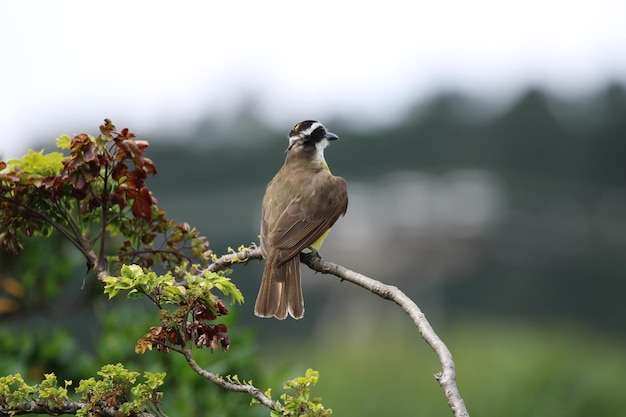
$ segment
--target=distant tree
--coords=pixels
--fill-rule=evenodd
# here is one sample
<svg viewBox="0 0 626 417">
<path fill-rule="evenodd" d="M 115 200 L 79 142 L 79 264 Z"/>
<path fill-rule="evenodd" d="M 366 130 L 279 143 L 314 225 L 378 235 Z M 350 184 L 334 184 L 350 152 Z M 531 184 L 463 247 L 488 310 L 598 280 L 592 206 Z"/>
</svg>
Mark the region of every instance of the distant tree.
<svg viewBox="0 0 626 417">
<path fill-rule="evenodd" d="M 30 152 L 21 159 L 0 161 L 0 250 L 14 254 L 24 250 L 24 238 L 60 236 L 77 249 L 110 300 L 122 293 L 129 299 L 147 299 L 155 308 L 151 319 L 153 325 L 144 329 L 133 344 L 137 355 L 154 349 L 164 355 L 171 353 L 179 355 L 200 380 L 209 381 L 229 391 L 245 393 L 256 403 L 265 405 L 273 416 L 328 416 L 332 411 L 323 407 L 321 399 L 311 397 L 310 390 L 319 377 L 317 371 L 307 370 L 306 375 L 284 382 L 285 393 L 275 400 L 269 390 L 263 391 L 254 385 L 247 375 L 221 375 L 200 365 L 195 354 L 201 349 L 228 351 L 234 328 L 226 325 L 230 309 L 223 297 L 237 305 L 243 301 L 242 294 L 229 278 L 232 265 L 263 257 L 255 245 L 240 248 L 222 256 L 216 256 L 209 247 L 208 240 L 186 223 L 179 224 L 167 219 L 147 185 L 146 178 L 157 173 L 156 165 L 144 155 L 149 143 L 138 139 L 127 129 L 118 130 L 106 119 L 96 137 L 83 133 L 71 137 L 64 135 L 57 139 L 57 148 L 70 152 Z M 60 385 L 54 373 L 45 374 L 39 383 L 29 384 L 19 372 L 0 377 L 0 415 L 35 414 L 73 414 L 85 416 L 164 415 L 160 407 L 166 373 L 145 371 L 142 375 L 120 363 L 102 364 L 96 375 L 81 379 L 78 383 L 66 380 Z M 399 290 L 317 257 L 302 255 L 302 261 L 314 270 L 350 281 L 396 303 L 405 310 L 440 359 L 443 371 L 435 375 L 455 416 L 468 416 L 456 386 L 454 364 L 448 349 L 435 333 L 418 307 Z M 247 370 L 234 363 L 229 368 L 243 374 Z M 69 396 L 69 388 L 74 385 L 77 398 Z M 61 342 L 59 349 L 72 349 Z M 9 302 L 4 309 L 9 312 L 13 305 Z M 14 281 L 16 289 L 23 284 Z M 62 268 L 55 276 L 64 275 Z"/>
</svg>

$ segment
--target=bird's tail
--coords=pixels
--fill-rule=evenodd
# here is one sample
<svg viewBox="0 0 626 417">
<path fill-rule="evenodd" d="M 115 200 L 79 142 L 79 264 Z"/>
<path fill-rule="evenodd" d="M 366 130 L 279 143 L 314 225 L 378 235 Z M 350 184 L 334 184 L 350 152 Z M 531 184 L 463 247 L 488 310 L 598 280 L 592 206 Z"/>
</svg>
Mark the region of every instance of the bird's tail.
<svg viewBox="0 0 626 417">
<path fill-rule="evenodd" d="M 270 262 L 266 261 L 260 289 L 257 298 L 254 311 L 255 315 L 262 317 L 275 317 L 282 320 L 286 318 L 288 313 L 295 319 L 299 319 L 303 317 L 304 313 L 304 303 L 301 286 L 299 257 L 297 256 L 292 259 L 279 266 L 274 265 Z"/>
</svg>

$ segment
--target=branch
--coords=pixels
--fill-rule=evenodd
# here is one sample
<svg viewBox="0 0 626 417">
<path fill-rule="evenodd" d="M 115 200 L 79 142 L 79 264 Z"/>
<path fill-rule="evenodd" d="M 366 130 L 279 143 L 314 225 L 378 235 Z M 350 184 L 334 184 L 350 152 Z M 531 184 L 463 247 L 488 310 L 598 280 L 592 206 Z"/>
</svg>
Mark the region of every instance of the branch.
<svg viewBox="0 0 626 417">
<path fill-rule="evenodd" d="M 221 256 L 221 257 L 211 264 L 206 268 L 211 272 L 215 272 L 223 270 L 229 267 L 233 264 L 240 263 L 246 263 L 251 260 L 255 259 L 259 260 L 263 259 L 261 251 L 254 243 L 252 246 L 241 251 L 229 253 L 229 254 Z"/>
<path fill-rule="evenodd" d="M 103 187 L 102 196 L 93 196 L 100 201 L 102 207 L 100 239 L 100 245 L 95 264 L 95 268 L 105 268 L 105 250 L 106 236 L 105 232 L 108 224 L 108 211 L 109 203 L 108 188 L 109 168 L 106 164 L 104 168 L 105 172 L 103 178 Z M 91 192 L 93 195 L 93 188 L 91 188 Z"/>
<path fill-rule="evenodd" d="M 415 303 L 397 287 L 388 285 L 336 264 L 324 261 L 321 257 L 301 254 L 301 261 L 313 270 L 323 274 L 331 274 L 364 288 L 383 298 L 394 302 L 402 308 L 413 321 L 421 335 L 438 356 L 442 369 L 435 376 L 447 399 L 449 405 L 455 417 L 470 417 L 456 384 L 456 378 L 455 365 L 451 353 L 444 343 L 435 332 L 423 313 Z M 244 263 L 254 259 L 262 259 L 261 249 L 254 247 L 250 249 L 225 255 L 209 266 L 210 271 L 215 272 L 226 268 L 235 263 Z"/>
<path fill-rule="evenodd" d="M 448 404 L 455 417 L 469 417 L 462 398 L 457 388 L 456 381 L 455 365 L 451 353 L 444 343 L 435 332 L 423 313 L 413 301 L 397 287 L 384 284 L 378 281 L 339 265 L 324 261 L 321 257 L 308 255 L 301 255 L 301 261 L 315 271 L 325 274 L 331 274 L 362 287 L 383 298 L 394 302 L 402 308 L 411 318 L 424 339 L 436 353 L 443 370 L 434 375 L 447 398 Z"/>
<path fill-rule="evenodd" d="M 84 408 L 86 406 L 81 403 L 70 401 L 65 402 L 62 406 L 52 406 L 45 404 L 41 404 L 35 401 L 25 401 L 15 406 L 10 406 L 7 404 L 0 404 L 0 416 L 22 415 L 27 414 L 46 414 L 50 415 L 69 414 L 76 414 L 77 410 Z"/>
<path fill-rule="evenodd" d="M 248 393 L 252 397 L 270 409 L 278 412 L 282 414 L 284 410 L 282 405 L 269 399 L 267 396 L 256 387 L 250 384 L 237 384 L 229 382 L 222 378 L 208 371 L 201 368 L 193 358 L 191 349 L 183 349 L 182 352 L 188 363 L 195 372 L 203 378 L 221 387 L 231 391 Z"/>
<path fill-rule="evenodd" d="M 53 416 L 57 415 L 74 414 L 79 410 L 84 408 L 87 404 L 73 401 L 66 401 L 61 405 L 55 406 L 31 400 L 25 401 L 17 405 L 11 406 L 5 403 L 0 403 L 0 417 L 11 417 L 16 415 L 37 414 L 43 414 Z M 104 417 L 114 417 L 119 415 L 119 410 L 111 407 L 105 407 L 98 411 L 92 410 L 93 415 L 98 415 Z M 142 412 L 134 415 L 141 417 L 157 417 L 154 415 L 146 412 Z"/>
</svg>

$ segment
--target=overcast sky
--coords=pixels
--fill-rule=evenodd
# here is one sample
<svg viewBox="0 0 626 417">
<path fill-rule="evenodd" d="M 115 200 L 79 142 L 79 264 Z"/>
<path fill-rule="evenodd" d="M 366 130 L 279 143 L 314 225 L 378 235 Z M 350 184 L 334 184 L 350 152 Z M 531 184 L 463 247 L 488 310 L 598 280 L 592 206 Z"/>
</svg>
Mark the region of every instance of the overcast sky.
<svg viewBox="0 0 626 417">
<path fill-rule="evenodd" d="M 626 0 L 529 0 L 509 2 L 500 0 L 442 1 L 388 0 L 379 2 L 326 0 L 311 2 L 283 1 L 96 1 L 2 0 L 0 6 L 0 156 L 9 157 L 22 155 L 33 137 L 54 139 L 60 133 L 73 134 L 88 128 L 95 130 L 105 116 L 111 118 L 119 127 L 126 126 L 137 132 L 196 121 L 203 114 L 236 108 L 248 94 L 258 95 L 261 114 L 274 124 L 284 124 L 286 132 L 299 119 L 337 115 L 383 121 L 391 119 L 417 98 L 426 98 L 442 88 L 454 87 L 479 96 L 491 97 L 511 93 L 531 84 L 545 86 L 564 94 L 584 94 L 612 79 L 626 81 Z"/>
</svg>

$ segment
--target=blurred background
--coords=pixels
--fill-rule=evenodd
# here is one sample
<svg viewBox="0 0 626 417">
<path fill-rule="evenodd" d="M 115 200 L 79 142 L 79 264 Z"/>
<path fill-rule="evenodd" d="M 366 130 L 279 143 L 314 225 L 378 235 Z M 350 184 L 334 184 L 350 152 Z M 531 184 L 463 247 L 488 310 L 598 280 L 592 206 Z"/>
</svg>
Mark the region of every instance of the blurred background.
<svg viewBox="0 0 626 417">
<path fill-rule="evenodd" d="M 206 2 L 110 1 L 103 5 L 77 1 L 4 1 L 0 6 L 0 158 L 19 157 L 30 148 L 51 150 L 58 134 L 95 133 L 105 117 L 151 143 L 149 153 L 160 173 L 148 183 L 170 218 L 190 223 L 208 237 L 215 253 L 258 241 L 260 206 L 265 186 L 283 162 L 287 131 L 301 119 L 318 119 L 341 138 L 325 152 L 332 171 L 348 180 L 350 201 L 347 215 L 335 225 L 321 252 L 324 258 L 403 289 L 422 309 L 455 356 L 460 391 L 471 415 L 568 416 L 611 415 L 625 407 L 626 348 L 626 88 L 626 4 L 620 1 L 416 2 L 394 0 L 383 2 Z M 206 366 L 262 381 L 280 390 L 280 380 L 300 374 L 309 366 L 322 372 L 315 392 L 338 415 L 418 414 L 440 416 L 451 415 L 433 374 L 440 369 L 435 357 L 399 308 L 339 279 L 303 271 L 306 313 L 302 321 L 261 320 L 251 314 L 263 265 L 254 263 L 234 268 L 232 277 L 248 301 L 237 312 L 231 351 L 206 355 Z M 224 405 L 218 391 L 194 380 L 173 357 L 133 357 L 131 341 L 146 331 L 126 302 L 112 305 L 103 301 L 98 287 L 80 292 L 85 264 L 59 242 L 39 241 L 18 258 L 0 255 L 0 371 L 36 375 L 54 370 L 60 378 L 81 377 L 93 366 L 127 359 L 148 370 L 167 368 L 177 384 L 175 409 L 190 414 Z M 245 404 L 223 415 L 265 414 L 235 395 L 227 400 Z M 217 396 L 208 403 L 207 389 Z"/>
</svg>

